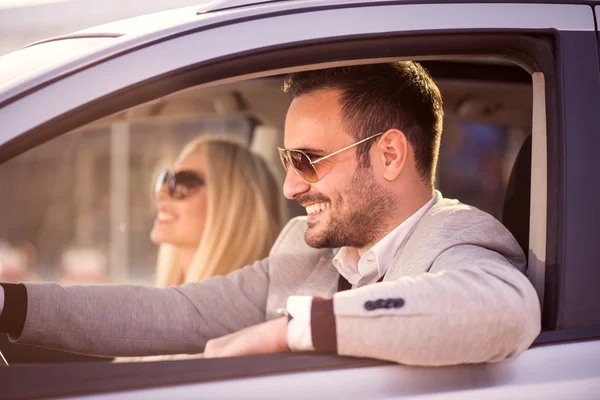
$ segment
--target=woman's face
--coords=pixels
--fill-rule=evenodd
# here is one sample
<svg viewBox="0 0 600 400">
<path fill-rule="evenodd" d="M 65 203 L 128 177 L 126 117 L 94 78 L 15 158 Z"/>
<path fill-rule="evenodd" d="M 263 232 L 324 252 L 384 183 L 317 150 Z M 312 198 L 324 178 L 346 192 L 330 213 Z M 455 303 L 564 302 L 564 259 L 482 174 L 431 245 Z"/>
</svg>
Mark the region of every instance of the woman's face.
<svg viewBox="0 0 600 400">
<path fill-rule="evenodd" d="M 192 188 L 183 199 L 175 199 L 171 197 L 166 183 L 156 195 L 157 206 L 158 210 L 150 236 L 151 240 L 156 244 L 166 243 L 178 247 L 197 247 L 201 239 L 206 219 L 207 206 L 206 187 L 203 185 Z M 204 157 L 201 151 L 196 150 L 180 160 L 172 168 L 173 173 L 184 171 L 192 171 L 205 181 L 205 170 Z"/>
</svg>

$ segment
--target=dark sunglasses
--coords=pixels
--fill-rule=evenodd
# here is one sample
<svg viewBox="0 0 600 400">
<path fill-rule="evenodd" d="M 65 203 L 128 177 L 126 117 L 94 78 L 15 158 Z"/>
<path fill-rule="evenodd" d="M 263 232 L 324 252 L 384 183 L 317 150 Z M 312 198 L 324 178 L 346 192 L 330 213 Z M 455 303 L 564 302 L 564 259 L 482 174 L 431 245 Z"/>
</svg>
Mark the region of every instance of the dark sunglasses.
<svg viewBox="0 0 600 400">
<path fill-rule="evenodd" d="M 316 169 L 315 164 L 360 144 L 383 134 L 386 132 L 381 132 L 361 140 L 334 152 L 320 158 L 314 160 L 302 150 L 278 148 L 281 160 L 286 171 L 289 171 L 290 166 L 303 179 L 309 183 L 316 183 L 320 178 Z"/>
<path fill-rule="evenodd" d="M 183 199 L 194 189 L 205 184 L 204 180 L 196 173 L 192 171 L 181 171 L 174 173 L 168 169 L 164 169 L 159 174 L 154 185 L 153 193 L 155 198 L 164 186 L 167 185 L 169 196 L 174 199 Z"/>
</svg>

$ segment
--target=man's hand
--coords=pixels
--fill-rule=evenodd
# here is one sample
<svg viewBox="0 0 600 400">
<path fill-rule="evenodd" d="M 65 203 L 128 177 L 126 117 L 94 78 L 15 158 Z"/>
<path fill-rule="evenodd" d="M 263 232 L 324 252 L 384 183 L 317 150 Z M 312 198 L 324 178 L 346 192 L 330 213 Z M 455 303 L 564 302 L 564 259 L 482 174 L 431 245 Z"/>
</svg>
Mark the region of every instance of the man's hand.
<svg viewBox="0 0 600 400">
<path fill-rule="evenodd" d="M 249 327 L 229 335 L 214 339 L 208 341 L 204 351 L 204 357 L 209 358 L 239 356 L 255 354 L 259 354 L 289 352 L 290 350 L 287 345 L 287 329 L 288 319 L 285 317 L 275 319 Z"/>
</svg>

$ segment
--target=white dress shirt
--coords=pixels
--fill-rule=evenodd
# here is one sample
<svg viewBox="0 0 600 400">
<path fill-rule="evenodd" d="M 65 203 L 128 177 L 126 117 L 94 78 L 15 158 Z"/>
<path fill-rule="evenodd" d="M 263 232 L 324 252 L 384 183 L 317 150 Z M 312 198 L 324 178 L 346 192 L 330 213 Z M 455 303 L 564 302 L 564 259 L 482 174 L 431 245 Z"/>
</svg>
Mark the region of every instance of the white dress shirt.
<svg viewBox="0 0 600 400">
<path fill-rule="evenodd" d="M 397 250 L 407 238 L 408 234 L 434 203 L 434 197 L 417 211 L 384 237 L 360 257 L 356 248 L 350 247 L 343 247 L 336 255 L 333 260 L 333 265 L 338 271 L 354 288 L 374 283 L 384 276 Z M 311 312 L 312 296 L 290 296 L 286 304 L 288 313 L 293 317 L 288 324 L 287 335 L 288 346 L 293 351 L 310 351 L 314 350 L 311 331 Z"/>
</svg>

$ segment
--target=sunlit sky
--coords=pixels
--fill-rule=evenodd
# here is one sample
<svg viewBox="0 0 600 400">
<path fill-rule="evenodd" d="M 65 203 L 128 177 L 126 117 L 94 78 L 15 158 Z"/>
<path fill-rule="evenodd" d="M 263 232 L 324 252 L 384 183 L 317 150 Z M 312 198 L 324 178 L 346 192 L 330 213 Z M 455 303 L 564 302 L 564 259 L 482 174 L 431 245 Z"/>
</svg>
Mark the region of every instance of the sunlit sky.
<svg viewBox="0 0 600 400">
<path fill-rule="evenodd" d="M 12 8 L 23 7 L 33 5 L 64 2 L 70 0 L 0 0 L 0 8 Z"/>
</svg>

